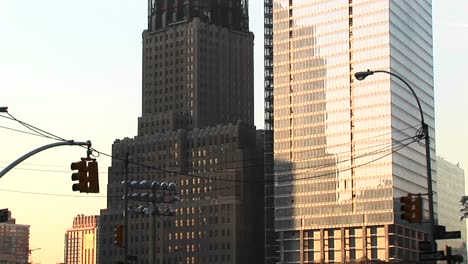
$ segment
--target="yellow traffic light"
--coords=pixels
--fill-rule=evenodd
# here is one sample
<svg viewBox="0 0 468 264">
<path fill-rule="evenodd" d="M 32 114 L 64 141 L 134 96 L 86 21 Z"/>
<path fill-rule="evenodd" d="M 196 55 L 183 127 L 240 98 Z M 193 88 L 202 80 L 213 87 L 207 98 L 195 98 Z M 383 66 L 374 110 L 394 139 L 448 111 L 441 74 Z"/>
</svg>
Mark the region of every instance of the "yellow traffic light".
<svg viewBox="0 0 468 264">
<path fill-rule="evenodd" d="M 124 247 L 124 226 L 122 225 L 117 225 L 114 229 L 114 238 L 113 242 L 115 246 L 120 247 Z"/>
<path fill-rule="evenodd" d="M 72 181 L 77 181 L 79 182 L 72 185 L 72 190 L 74 191 L 87 192 L 88 186 L 88 179 L 87 181 L 88 175 L 88 170 L 87 166 L 86 159 L 82 158 L 82 160 L 78 162 L 71 163 L 71 170 L 77 170 L 79 171 L 73 173 L 71 177 Z"/>
</svg>

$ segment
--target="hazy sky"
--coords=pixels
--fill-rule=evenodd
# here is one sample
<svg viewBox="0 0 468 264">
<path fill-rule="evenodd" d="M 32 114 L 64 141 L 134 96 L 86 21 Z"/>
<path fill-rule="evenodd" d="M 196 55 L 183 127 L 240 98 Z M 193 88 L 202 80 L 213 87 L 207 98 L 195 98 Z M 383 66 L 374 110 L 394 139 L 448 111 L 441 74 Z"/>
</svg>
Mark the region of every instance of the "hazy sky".
<svg viewBox="0 0 468 264">
<path fill-rule="evenodd" d="M 0 106 L 8 106 L 11 114 L 17 118 L 67 139 L 82 140 L 92 140 L 94 148 L 109 154 L 114 139 L 136 136 L 137 118 L 141 113 L 141 34 L 146 25 L 146 1 L 124 0 L 38 0 L 34 1 L 0 0 Z M 0 180 L 0 208 L 10 208 L 18 223 L 31 225 L 30 248 L 42 248 L 32 253 L 34 262 L 54 263 L 63 261 L 63 243 L 65 230 L 71 227 L 73 218 L 78 214 L 99 214 L 99 209 L 105 207 L 107 171 L 111 159 L 103 156 L 99 157 L 100 169 L 101 195 L 82 195 L 71 191 L 70 163 L 78 160 L 86 155 L 85 150 L 77 147 L 61 147 L 42 152 L 28 160 Z M 464 115 L 468 113 L 468 90 L 465 73 L 468 69 L 468 0 L 439 0 L 433 2 L 436 115 L 436 140 L 437 154 L 454 163 L 460 162 L 462 167 L 468 168 L 468 124 Z M 28 151 L 54 141 L 9 130 L 2 127 L 26 130 L 18 124 L 0 117 L 0 168 L 5 166 Z M 263 124 L 263 0 L 250 0 L 250 28 L 255 34 L 255 81 L 256 125 L 261 128 Z"/>
</svg>

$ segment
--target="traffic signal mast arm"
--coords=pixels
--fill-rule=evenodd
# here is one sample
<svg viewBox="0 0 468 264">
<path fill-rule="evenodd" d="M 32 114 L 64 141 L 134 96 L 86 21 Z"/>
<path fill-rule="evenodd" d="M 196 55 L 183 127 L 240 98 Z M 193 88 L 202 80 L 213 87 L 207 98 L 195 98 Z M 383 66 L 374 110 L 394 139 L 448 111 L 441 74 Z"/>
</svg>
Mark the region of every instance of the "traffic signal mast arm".
<svg viewBox="0 0 468 264">
<path fill-rule="evenodd" d="M 91 147 L 91 143 L 90 141 L 82 142 L 76 142 L 72 140 L 71 141 L 67 141 L 54 143 L 43 146 L 29 152 L 19 158 L 6 167 L 1 171 L 0 172 L 0 178 L 2 177 L 8 172 L 20 163 L 30 157 L 44 150 L 55 147 L 62 146 L 88 146 L 89 149 Z"/>
</svg>

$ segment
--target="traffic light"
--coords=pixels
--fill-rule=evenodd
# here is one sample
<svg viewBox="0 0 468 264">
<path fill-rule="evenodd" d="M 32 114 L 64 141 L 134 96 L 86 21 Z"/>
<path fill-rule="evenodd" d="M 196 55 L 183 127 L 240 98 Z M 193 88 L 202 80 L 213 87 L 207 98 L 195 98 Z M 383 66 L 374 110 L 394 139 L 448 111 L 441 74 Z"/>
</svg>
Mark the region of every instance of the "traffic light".
<svg viewBox="0 0 468 264">
<path fill-rule="evenodd" d="M 78 170 L 77 172 L 73 173 L 71 177 L 72 181 L 77 181 L 79 182 L 72 185 L 72 190 L 74 191 L 87 192 L 88 190 L 88 169 L 86 159 L 82 158 L 81 161 L 77 162 L 71 163 L 71 170 Z"/>
<path fill-rule="evenodd" d="M 421 223 L 423 219 L 421 218 L 423 218 L 422 213 L 423 215 L 423 207 L 422 198 L 420 194 L 417 196 L 416 196 L 413 202 L 413 215 L 412 219 L 413 223 Z"/>
<path fill-rule="evenodd" d="M 114 240 L 113 241 L 114 245 L 121 248 L 124 247 L 124 226 L 122 225 L 117 225 L 114 229 L 114 237 L 113 235 Z"/>
<path fill-rule="evenodd" d="M 407 194 L 407 196 L 404 196 L 400 198 L 401 206 L 400 208 L 402 212 L 401 217 L 401 219 L 405 220 L 411 223 L 421 223 L 422 221 L 422 215 L 423 211 L 422 204 L 422 198 L 420 194 L 418 194 L 413 200 L 413 194 Z"/>
<path fill-rule="evenodd" d="M 97 161 L 93 160 L 89 162 L 88 163 L 88 193 L 99 193 L 99 188 L 98 169 L 98 165 Z"/>
<path fill-rule="evenodd" d="M 71 163 L 71 170 L 79 170 L 73 173 L 71 177 L 73 181 L 78 181 L 78 183 L 73 184 L 72 189 L 74 191 L 84 192 L 89 193 L 99 193 L 98 167 L 98 163 L 95 159 L 81 158 L 81 161 L 77 162 Z"/>
</svg>

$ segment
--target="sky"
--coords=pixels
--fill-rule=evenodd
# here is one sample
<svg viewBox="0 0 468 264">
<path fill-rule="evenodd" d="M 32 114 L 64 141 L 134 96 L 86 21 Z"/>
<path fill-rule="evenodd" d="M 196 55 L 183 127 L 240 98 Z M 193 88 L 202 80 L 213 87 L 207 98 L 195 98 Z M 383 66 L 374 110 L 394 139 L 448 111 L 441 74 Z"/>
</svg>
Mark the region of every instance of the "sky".
<svg viewBox="0 0 468 264">
<path fill-rule="evenodd" d="M 137 131 L 137 117 L 141 115 L 141 34 L 146 26 L 146 1 L 124 0 L 48 0 L 22 1 L 0 0 L 0 106 L 7 106 L 10 114 L 16 118 L 66 139 L 81 141 L 91 140 L 94 148 L 110 154 L 112 142 L 116 139 L 135 136 Z M 64 233 L 71 227 L 74 216 L 99 214 L 99 210 L 106 207 L 107 168 L 110 164 L 110 158 L 104 156 L 98 157 L 100 175 L 101 193 L 96 195 L 85 195 L 71 191 L 70 164 L 85 156 L 86 149 L 66 146 L 46 150 L 30 158 L 0 179 L 0 208 L 9 208 L 19 224 L 31 225 L 30 249 L 41 248 L 32 253 L 33 262 L 56 263 L 63 261 Z M 468 94 L 466 74 L 468 67 L 468 0 L 433 0 L 435 97 L 436 113 L 436 153 L 453 163 L 459 163 L 462 168 L 468 168 L 468 124 L 464 115 L 468 113 Z M 16 122 L 0 117 L 0 168 L 5 167 L 15 159 L 32 150 L 55 141 L 7 129 L 28 130 Z M 255 121 L 258 128 L 263 128 L 263 0 L 250 0 L 250 27 L 255 35 Z"/>
</svg>

